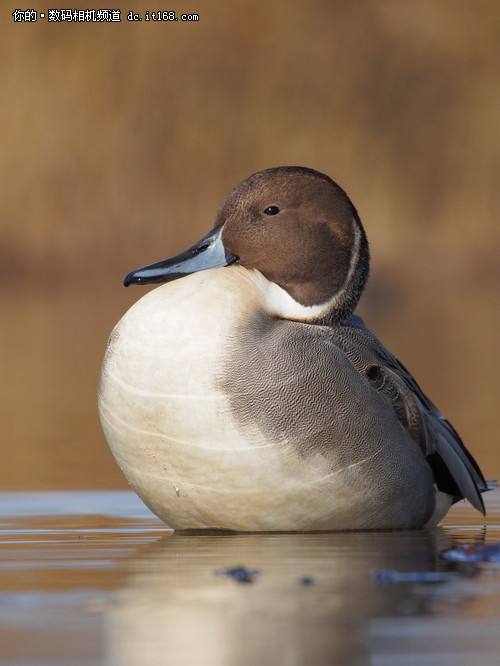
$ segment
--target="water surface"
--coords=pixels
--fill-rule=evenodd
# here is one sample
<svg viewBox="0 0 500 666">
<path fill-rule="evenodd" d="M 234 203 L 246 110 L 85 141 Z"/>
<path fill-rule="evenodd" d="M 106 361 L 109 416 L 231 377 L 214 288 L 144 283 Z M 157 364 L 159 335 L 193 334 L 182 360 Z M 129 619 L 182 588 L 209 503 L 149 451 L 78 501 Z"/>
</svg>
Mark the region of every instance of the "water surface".
<svg viewBox="0 0 500 666">
<path fill-rule="evenodd" d="M 496 666 L 500 661 L 500 564 L 456 565 L 442 558 L 441 553 L 457 545 L 500 541 L 500 489 L 487 494 L 488 516 L 484 519 L 464 503 L 453 508 L 443 527 L 431 532 L 324 533 L 308 534 L 202 534 L 174 533 L 153 516 L 130 491 L 102 492 L 0 493 L 0 663 L 18 666 L 92 665 L 151 666 L 161 664 L 227 666 L 273 665 L 410 666 Z M 434 573 L 433 582 L 423 580 L 382 583 L 375 574 L 381 571 Z M 252 571 L 251 582 L 240 582 L 220 572 L 242 565 Z"/>
</svg>

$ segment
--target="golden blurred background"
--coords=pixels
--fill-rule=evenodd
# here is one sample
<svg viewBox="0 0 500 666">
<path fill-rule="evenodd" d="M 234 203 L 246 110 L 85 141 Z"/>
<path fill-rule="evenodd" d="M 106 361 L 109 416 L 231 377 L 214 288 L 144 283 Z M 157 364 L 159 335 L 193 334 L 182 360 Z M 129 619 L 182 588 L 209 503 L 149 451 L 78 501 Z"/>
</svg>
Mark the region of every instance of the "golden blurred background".
<svg viewBox="0 0 500 666">
<path fill-rule="evenodd" d="M 359 210 L 372 245 L 372 281 L 360 309 L 369 325 L 412 371 L 425 390 L 452 421 L 491 479 L 500 472 L 496 443 L 500 426 L 497 333 L 500 328 L 498 301 L 500 278 L 498 215 L 500 172 L 500 4 L 495 0 L 362 0 L 188 1 L 163 3 L 135 0 L 130 5 L 112 4 L 122 10 L 121 23 L 15 23 L 5 7 L 0 24 L 1 233 L 0 238 L 2 393 L 0 402 L 2 439 L 1 489 L 118 488 L 126 485 L 107 448 L 96 414 L 96 385 L 107 336 L 124 311 L 145 292 L 139 288 L 123 289 L 121 279 L 129 270 L 179 252 L 206 233 L 223 198 L 240 180 L 259 169 L 282 165 L 306 165 L 327 173 L 347 190 Z M 125 19 L 130 9 L 198 13 L 198 22 L 130 22 Z M 30 1 L 29 7 L 44 12 L 48 6 Z M 72 2 L 73 8 L 88 8 L 88 3 Z"/>
</svg>

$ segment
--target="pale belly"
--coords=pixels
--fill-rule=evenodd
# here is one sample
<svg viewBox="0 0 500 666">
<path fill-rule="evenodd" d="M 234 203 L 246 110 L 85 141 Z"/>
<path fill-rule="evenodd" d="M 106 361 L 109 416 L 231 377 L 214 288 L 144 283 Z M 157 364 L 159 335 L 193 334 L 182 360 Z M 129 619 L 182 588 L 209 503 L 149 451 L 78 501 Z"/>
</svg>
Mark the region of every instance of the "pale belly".
<svg viewBox="0 0 500 666">
<path fill-rule="evenodd" d="M 388 523 L 387 515 L 366 511 L 366 467 L 378 463 L 376 454 L 355 464 L 332 470 L 331 462 L 319 454 L 308 456 L 307 463 L 283 442 L 266 440 L 258 430 L 245 429 L 245 435 L 236 427 L 228 398 L 218 386 L 217 380 L 222 356 L 244 308 L 257 307 L 257 294 L 242 272 L 234 268 L 195 274 L 153 290 L 134 305 L 119 323 L 111 337 L 103 366 L 99 396 L 99 409 L 104 432 L 113 454 L 130 484 L 146 504 L 169 525 L 177 529 L 196 528 L 220 528 L 238 530 L 277 530 L 360 529 L 406 526 Z"/>
</svg>

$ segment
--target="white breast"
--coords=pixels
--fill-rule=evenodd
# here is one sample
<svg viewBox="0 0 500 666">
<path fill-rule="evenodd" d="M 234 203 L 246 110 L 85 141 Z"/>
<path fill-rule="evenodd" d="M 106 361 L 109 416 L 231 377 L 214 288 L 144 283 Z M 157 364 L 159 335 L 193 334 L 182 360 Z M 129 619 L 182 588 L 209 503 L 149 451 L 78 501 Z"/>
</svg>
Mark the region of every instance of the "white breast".
<svg viewBox="0 0 500 666">
<path fill-rule="evenodd" d="M 238 529 L 277 529 L 282 517 L 275 513 L 283 512 L 285 522 L 298 513 L 290 500 L 300 488 L 311 483 L 311 473 L 321 479 L 323 472 L 323 460 L 305 469 L 294 457 L 285 457 L 256 432 L 250 443 L 233 425 L 227 397 L 217 387 L 216 380 L 228 341 L 235 333 L 239 321 L 250 309 L 259 307 L 259 291 L 245 269 L 235 268 L 197 273 L 157 288 L 138 301 L 126 314 L 112 333 L 103 366 L 99 395 L 99 409 L 105 435 L 113 453 L 129 482 L 146 504 L 170 525 L 177 528 L 217 526 Z M 271 496 L 275 516 L 267 516 L 266 509 Z"/>
</svg>

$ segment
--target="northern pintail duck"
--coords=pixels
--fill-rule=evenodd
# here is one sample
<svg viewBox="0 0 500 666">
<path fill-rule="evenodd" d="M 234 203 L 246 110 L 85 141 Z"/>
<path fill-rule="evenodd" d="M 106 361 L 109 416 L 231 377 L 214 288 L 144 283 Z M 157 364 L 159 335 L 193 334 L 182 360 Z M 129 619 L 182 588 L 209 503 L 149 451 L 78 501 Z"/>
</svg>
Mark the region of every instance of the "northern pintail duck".
<svg viewBox="0 0 500 666">
<path fill-rule="evenodd" d="M 344 191 L 327 176 L 304 167 L 280 167 L 255 173 L 235 188 L 224 201 L 211 231 L 184 253 L 127 274 L 125 284 L 167 283 L 145 295 L 127 312 L 111 334 L 103 365 L 99 393 L 100 417 L 110 448 L 133 489 L 153 512 L 174 528 L 219 528 L 244 531 L 381 529 L 409 529 L 438 524 L 452 503 L 464 497 L 484 514 L 481 493 L 487 488 L 482 473 L 454 429 L 421 390 L 411 375 L 353 313 L 369 275 L 369 249 L 359 215 Z"/>
</svg>

